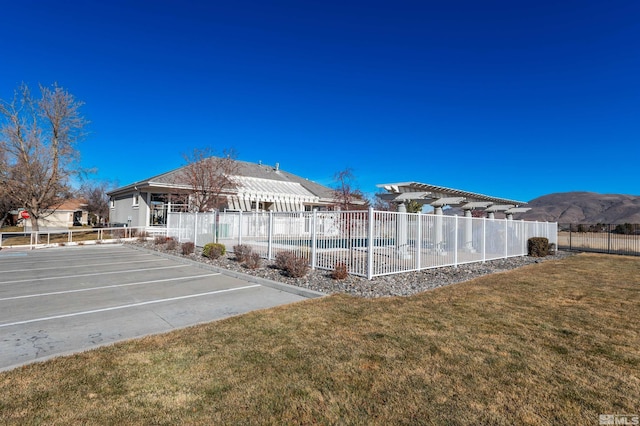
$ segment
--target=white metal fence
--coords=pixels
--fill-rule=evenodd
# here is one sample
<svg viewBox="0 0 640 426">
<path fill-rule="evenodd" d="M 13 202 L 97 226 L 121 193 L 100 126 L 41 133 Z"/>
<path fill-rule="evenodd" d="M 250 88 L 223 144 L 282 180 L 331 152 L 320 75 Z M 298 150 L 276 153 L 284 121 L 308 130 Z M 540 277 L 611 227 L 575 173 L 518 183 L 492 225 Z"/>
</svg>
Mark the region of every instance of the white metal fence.
<svg viewBox="0 0 640 426">
<path fill-rule="evenodd" d="M 35 248 L 53 246 L 96 244 L 109 243 L 134 240 L 142 236 L 146 237 L 158 234 L 164 235 L 165 230 L 161 228 L 153 230 L 145 227 L 115 227 L 113 228 L 82 228 L 63 230 L 52 230 L 13 232 L 0 232 L 0 249 L 5 248 Z"/>
<path fill-rule="evenodd" d="M 281 213 L 243 212 L 197 213 L 168 213 L 167 236 L 176 238 L 179 242 L 192 241 L 199 247 L 209 242 L 223 243 L 230 252 L 235 245 L 249 245 L 264 258 L 272 259 L 282 250 L 307 258 L 313 268 L 333 270 L 338 263 L 345 263 L 350 274 L 371 278 L 376 276 L 518 256 L 527 255 L 527 240 L 532 237 L 547 237 L 550 243 L 557 244 L 557 223 L 516 221 L 510 220 L 375 211 L 371 209 L 367 211 L 339 212 L 286 212 Z"/>
</svg>

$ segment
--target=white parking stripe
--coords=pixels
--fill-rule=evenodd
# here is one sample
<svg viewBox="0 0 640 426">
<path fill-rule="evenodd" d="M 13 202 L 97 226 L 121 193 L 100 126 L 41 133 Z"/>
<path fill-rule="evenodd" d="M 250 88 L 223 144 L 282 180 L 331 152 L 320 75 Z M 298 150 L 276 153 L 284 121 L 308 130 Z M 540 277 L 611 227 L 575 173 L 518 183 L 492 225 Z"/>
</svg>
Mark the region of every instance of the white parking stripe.
<svg viewBox="0 0 640 426">
<path fill-rule="evenodd" d="M 121 262 L 102 263 L 96 264 L 87 264 L 75 265 L 71 266 L 65 265 L 63 269 L 79 268 L 95 266 L 116 265 L 120 265 L 136 263 L 153 262 L 163 261 L 167 259 L 157 258 L 152 259 L 144 260 Z M 4 273 L 21 272 L 36 271 L 40 271 L 52 269 L 60 269 L 59 262 L 58 260 L 58 266 L 54 267 L 42 268 L 34 268 L 14 270 L 2 271 Z"/>
<path fill-rule="evenodd" d="M 187 267 L 190 265 L 175 265 L 171 266 L 152 268 L 138 269 L 121 271 L 117 271 L 96 273 L 76 275 L 64 276 L 57 277 L 35 278 L 22 280 L 4 281 L 0 282 L 0 284 L 4 284 L 25 282 L 42 281 L 47 280 L 62 279 L 82 277 L 104 275 L 126 273 L 131 273 L 145 271 L 153 271 L 162 269 L 179 268 Z"/>
<path fill-rule="evenodd" d="M 30 256 L 25 253 L 21 256 L 27 259 L 11 259 L 11 263 L 11 264 L 16 263 L 20 264 L 37 262 L 38 265 L 53 263 L 59 264 L 61 261 L 68 262 L 70 257 L 64 257 L 60 256 L 56 257 L 49 256 L 43 257 Z M 126 259 L 147 257 L 157 257 L 151 254 L 133 253 L 129 255 L 122 253 L 106 253 L 103 255 L 97 256 L 86 256 L 78 257 L 72 260 L 77 260 L 79 259 L 83 261 L 96 260 L 102 260 L 106 258 L 109 260 L 114 260 L 120 258 Z M 10 256 L 12 253 L 8 253 L 4 256 Z M 5 259 L 7 265 L 10 259 Z M 0 252 L 0 258 L 4 255 Z M 3 264 L 4 261 L 0 263 Z"/>
<path fill-rule="evenodd" d="M 132 286 L 172 281 L 176 281 L 199 278 L 222 275 L 219 273 L 208 274 L 182 277 L 154 280 L 123 284 L 104 286 L 62 291 L 26 295 L 2 298 L 0 298 L 0 301 L 31 298 L 55 295 L 90 291 L 114 288 Z"/>
<path fill-rule="evenodd" d="M 52 320 L 103 312 L 129 308 L 178 300 L 182 300 L 192 298 L 205 296 L 222 293 L 258 287 L 261 285 L 258 284 L 235 288 L 213 291 L 209 292 L 177 297 L 164 299 L 160 299 L 137 303 L 112 307 L 79 312 L 54 316 L 39 318 L 28 320 L 14 322 L 12 323 L 0 324 L 0 328 Z"/>
</svg>

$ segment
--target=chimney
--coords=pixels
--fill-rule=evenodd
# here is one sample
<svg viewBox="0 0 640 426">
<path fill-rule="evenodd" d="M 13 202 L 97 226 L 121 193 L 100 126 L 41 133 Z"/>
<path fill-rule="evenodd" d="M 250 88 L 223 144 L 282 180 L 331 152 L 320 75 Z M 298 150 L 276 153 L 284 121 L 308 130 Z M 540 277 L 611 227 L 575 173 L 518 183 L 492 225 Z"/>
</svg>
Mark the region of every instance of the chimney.
<svg viewBox="0 0 640 426">
<path fill-rule="evenodd" d="M 279 171 L 279 163 L 276 162 L 275 165 L 275 171 Z"/>
</svg>

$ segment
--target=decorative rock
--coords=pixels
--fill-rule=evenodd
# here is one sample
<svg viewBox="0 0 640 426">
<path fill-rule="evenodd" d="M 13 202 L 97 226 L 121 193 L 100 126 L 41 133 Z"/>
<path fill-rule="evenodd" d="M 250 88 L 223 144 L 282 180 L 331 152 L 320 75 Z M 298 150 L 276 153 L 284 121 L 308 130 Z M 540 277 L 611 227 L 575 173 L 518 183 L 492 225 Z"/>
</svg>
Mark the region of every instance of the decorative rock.
<svg viewBox="0 0 640 426">
<path fill-rule="evenodd" d="M 190 255 L 182 255 L 179 249 L 167 250 L 165 245 L 157 245 L 152 242 L 132 242 L 126 244 L 131 244 L 204 263 L 221 268 L 238 272 L 317 291 L 328 294 L 339 293 L 345 293 L 360 297 L 373 298 L 392 296 L 407 296 L 448 285 L 470 280 L 474 278 L 493 273 L 515 269 L 526 265 L 564 258 L 574 254 L 558 250 L 555 255 L 550 255 L 543 258 L 534 258 L 526 256 L 494 260 L 483 263 L 475 263 L 463 264 L 456 267 L 451 266 L 376 277 L 371 280 L 350 275 L 345 280 L 336 280 L 331 277 L 331 271 L 321 270 L 310 270 L 306 276 L 301 278 L 291 278 L 275 267 L 274 262 L 265 260 L 260 268 L 253 270 L 234 260 L 234 254 L 227 254 L 217 259 L 208 259 L 201 255 L 202 250 L 198 248 Z"/>
</svg>

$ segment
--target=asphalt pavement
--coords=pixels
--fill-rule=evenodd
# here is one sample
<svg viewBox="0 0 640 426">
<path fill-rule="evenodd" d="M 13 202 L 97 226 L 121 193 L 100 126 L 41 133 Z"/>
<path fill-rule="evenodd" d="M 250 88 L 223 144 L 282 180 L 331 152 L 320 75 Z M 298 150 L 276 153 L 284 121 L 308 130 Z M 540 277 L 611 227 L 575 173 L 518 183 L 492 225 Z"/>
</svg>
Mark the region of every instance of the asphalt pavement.
<svg viewBox="0 0 640 426">
<path fill-rule="evenodd" d="M 96 245 L 90 246 L 52 248 L 32 250 L 0 250 L 0 371 L 66 354 L 83 351 L 116 342 L 169 331 L 201 323 L 209 322 L 252 311 L 300 301 L 322 294 L 254 278 L 228 275 L 194 262 L 142 251 L 122 245 Z"/>
</svg>

